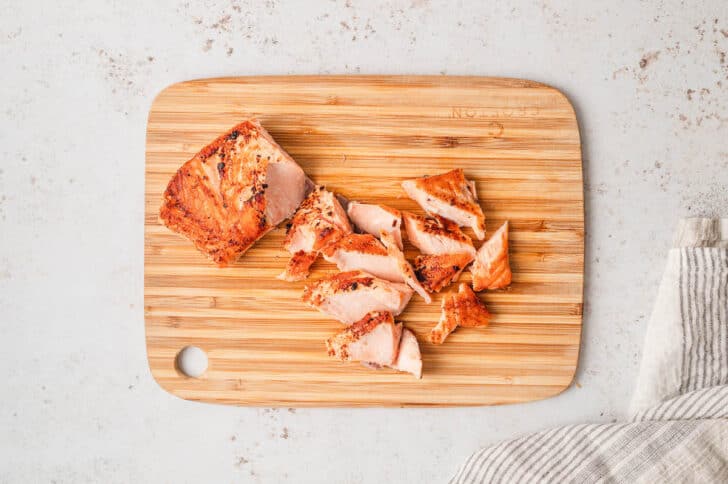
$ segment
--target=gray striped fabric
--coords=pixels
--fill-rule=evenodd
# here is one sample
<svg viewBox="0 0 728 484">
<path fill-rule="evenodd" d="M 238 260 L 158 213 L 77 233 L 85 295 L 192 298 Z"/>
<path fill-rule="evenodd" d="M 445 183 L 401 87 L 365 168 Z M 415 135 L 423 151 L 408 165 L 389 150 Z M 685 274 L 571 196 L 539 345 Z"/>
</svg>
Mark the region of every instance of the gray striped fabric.
<svg viewBox="0 0 728 484">
<path fill-rule="evenodd" d="M 685 336 L 685 349 L 682 356 L 682 379 L 681 394 L 710 386 L 728 383 L 728 338 L 726 334 L 728 327 L 725 313 L 728 302 L 728 262 L 725 249 L 705 248 L 681 248 L 680 253 L 680 305 L 682 325 Z"/>
<path fill-rule="evenodd" d="M 648 328 L 644 354 L 633 405 L 634 415 L 629 422 L 614 424 L 582 424 L 553 429 L 495 445 L 476 452 L 467 460 L 452 479 L 452 483 L 590 482 L 643 483 L 667 482 L 728 483 L 728 248 L 728 220 L 692 219 L 681 221 L 677 231 L 676 246 L 669 255 L 668 264 Z"/>
</svg>

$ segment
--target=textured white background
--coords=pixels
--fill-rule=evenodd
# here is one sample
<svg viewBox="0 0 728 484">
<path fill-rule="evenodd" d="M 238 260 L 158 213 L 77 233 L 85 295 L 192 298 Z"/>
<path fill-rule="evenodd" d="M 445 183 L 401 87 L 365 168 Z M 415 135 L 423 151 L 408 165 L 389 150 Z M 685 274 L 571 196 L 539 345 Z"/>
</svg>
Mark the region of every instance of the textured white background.
<svg viewBox="0 0 728 484">
<path fill-rule="evenodd" d="M 623 418 L 636 374 L 644 330 L 677 217 L 688 215 L 728 215 L 728 2 L 626 1 L 584 2 L 473 2 L 397 1 L 393 2 L 173 1 L 95 1 L 53 2 L 0 0 L 0 461 L 0 482 L 440 482 L 448 478 L 472 450 L 504 438 L 569 422 L 605 422 Z M 147 112 L 155 94 L 172 82 L 210 76 L 296 73 L 379 73 L 512 76 L 538 80 L 561 88 L 575 104 L 583 136 L 587 215 L 587 286 L 582 357 L 575 385 L 560 396 L 542 402 L 491 408 L 278 410 L 214 406 L 184 402 L 161 391 L 150 377 L 145 360 L 142 295 L 144 137 Z"/>
</svg>

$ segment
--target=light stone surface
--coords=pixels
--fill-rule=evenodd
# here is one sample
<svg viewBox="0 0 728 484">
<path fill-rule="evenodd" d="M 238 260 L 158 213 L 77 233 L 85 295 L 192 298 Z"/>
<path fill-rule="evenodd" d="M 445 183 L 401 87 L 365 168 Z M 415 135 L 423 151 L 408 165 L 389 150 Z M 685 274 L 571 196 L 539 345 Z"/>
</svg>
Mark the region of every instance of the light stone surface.
<svg viewBox="0 0 728 484">
<path fill-rule="evenodd" d="M 0 1 L 0 340 L 0 397 L 0 482 L 443 482 L 479 446 L 558 424 L 613 421 L 624 417 L 635 378 L 645 326 L 678 217 L 728 214 L 728 1 L 674 1 L 392 1 L 97 1 Z M 182 401 L 160 390 L 146 368 L 143 317 L 143 192 L 145 121 L 153 96 L 172 82 L 209 76 L 318 73 L 485 75 L 529 78 L 561 88 L 574 103 L 581 128 L 586 179 L 587 245 L 586 301 L 582 355 L 575 385 L 555 399 L 501 407 L 417 409 L 272 409 L 213 406 Z"/>
</svg>

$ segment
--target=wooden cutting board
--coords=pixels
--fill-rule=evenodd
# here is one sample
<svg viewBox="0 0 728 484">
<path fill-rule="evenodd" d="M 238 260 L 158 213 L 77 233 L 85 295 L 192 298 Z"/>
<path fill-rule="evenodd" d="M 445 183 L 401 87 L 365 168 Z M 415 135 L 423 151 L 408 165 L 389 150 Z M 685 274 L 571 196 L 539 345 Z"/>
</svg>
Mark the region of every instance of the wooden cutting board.
<svg viewBox="0 0 728 484">
<path fill-rule="evenodd" d="M 148 359 L 153 376 L 163 388 L 184 399 L 230 404 L 276 406 L 355 406 L 476 405 L 521 402 L 554 396 L 569 386 L 577 366 L 582 320 L 584 241 L 583 183 L 579 132 L 573 108 L 561 92 L 536 82 L 499 78 L 419 76 L 314 76 L 306 77 L 256 77 L 215 79 L 178 83 L 166 89 L 154 100 L 148 120 L 145 204 L 145 312 Z M 250 114 L 256 115 L 284 149 L 292 155 L 315 182 L 352 199 L 422 212 L 400 189 L 401 180 L 463 167 L 468 178 L 475 180 L 489 233 L 509 219 L 513 284 L 508 290 L 480 293 L 494 317 L 488 328 L 458 329 L 441 347 L 426 343 L 426 334 L 439 318 L 441 294 L 429 306 L 417 295 L 399 319 L 416 332 L 423 353 L 424 375 L 421 380 L 389 370 L 372 371 L 354 363 L 340 363 L 327 357 L 323 341 L 343 326 L 304 305 L 300 299 L 304 283 L 287 283 L 276 279 L 288 259 L 282 245 L 284 226 L 268 234 L 234 265 L 220 270 L 194 249 L 190 242 L 161 225 L 157 218 L 162 194 L 172 174 L 209 141 Z M 200 379 L 186 377 L 176 369 L 175 356 L 186 345 L 197 345 L 207 352 L 210 367 Z M 314 267 L 313 279 L 336 270 L 334 266 L 320 260 Z M 417 252 L 407 245 L 409 259 Z M 467 271 L 460 280 L 471 280 Z"/>
</svg>

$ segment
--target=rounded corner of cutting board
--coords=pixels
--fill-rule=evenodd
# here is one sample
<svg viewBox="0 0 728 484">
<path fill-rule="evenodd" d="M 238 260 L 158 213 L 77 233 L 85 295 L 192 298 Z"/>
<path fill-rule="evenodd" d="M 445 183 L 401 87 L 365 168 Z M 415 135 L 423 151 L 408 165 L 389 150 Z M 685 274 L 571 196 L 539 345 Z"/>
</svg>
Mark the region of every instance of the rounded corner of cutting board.
<svg viewBox="0 0 728 484">
<path fill-rule="evenodd" d="M 169 102 L 166 98 L 173 97 L 179 93 L 187 93 L 192 86 L 205 80 L 201 79 L 199 80 L 189 80 L 172 83 L 165 86 L 154 95 L 147 111 L 147 123 L 146 130 L 148 143 L 150 127 L 152 123 L 152 115 L 157 112 L 163 109 L 162 106 Z"/>
<path fill-rule="evenodd" d="M 580 136 L 573 106 L 561 90 L 537 82 L 513 79 L 373 76 L 203 78 L 169 85 L 153 99 L 148 120 L 145 207 L 145 307 L 151 308 L 145 318 L 148 367 L 154 379 L 165 392 L 186 400 L 225 404 L 269 406 L 479 406 L 540 400 L 558 395 L 571 387 L 576 372 L 582 327 L 584 236 L 583 180 Z M 185 239 L 166 231 L 156 218 L 159 200 L 172 172 L 186 161 L 199 143 L 216 138 L 221 125 L 236 123 L 243 109 L 266 112 L 277 141 L 322 183 L 330 183 L 336 190 L 349 187 L 353 194 L 408 209 L 407 200 L 385 192 L 372 173 L 383 170 L 397 179 L 464 163 L 486 196 L 483 200 L 487 218 L 494 224 L 506 217 L 517 221 L 514 233 L 514 274 L 526 283 L 513 291 L 483 295 L 486 301 L 508 317 L 484 343 L 496 353 L 482 356 L 477 335 L 452 366 L 439 355 L 437 364 L 429 363 L 435 378 L 424 385 L 378 372 L 371 378 L 317 363 L 314 370 L 299 363 L 310 348 L 300 349 L 284 327 L 269 335 L 264 328 L 243 328 L 255 308 L 264 308 L 266 298 L 279 298 L 277 290 L 292 294 L 290 288 L 265 283 L 260 290 L 246 283 L 256 295 L 243 295 L 233 281 L 251 267 L 259 274 L 267 268 L 254 265 L 270 259 L 281 236 L 276 233 L 263 239 L 244 263 L 228 269 L 222 279 Z M 222 355 L 224 365 L 200 380 L 183 378 L 175 372 L 172 351 L 200 338 L 212 345 L 225 345 L 226 351 L 211 353 L 211 365 Z M 419 320 L 407 321 L 415 330 L 426 331 L 430 320 L 436 321 L 439 308 L 415 304 Z M 489 117 L 504 124 L 507 136 L 494 136 Z M 519 274 L 526 264 L 543 264 L 545 268 Z M 259 350 L 251 346 L 256 338 L 264 338 L 267 346 Z M 392 394 L 378 399 L 376 392 L 390 389 Z M 308 312 L 297 317 L 302 320 L 316 321 Z M 260 355 L 253 369 L 245 364 Z M 474 356 L 476 369 L 466 367 Z M 279 317 L 270 324 L 285 324 Z M 252 307 L 236 309 L 241 302 Z M 273 380 L 268 372 L 278 372 Z"/>
<path fill-rule="evenodd" d="M 574 104 L 566 93 L 562 89 L 540 81 L 534 81 L 526 79 L 516 79 L 525 83 L 527 86 L 544 90 L 555 94 L 562 104 L 567 108 L 570 113 L 574 123 L 574 128 L 579 141 L 579 150 L 581 154 L 581 133 L 579 127 L 579 121 Z"/>
<path fill-rule="evenodd" d="M 165 98 L 175 91 L 179 89 L 184 89 L 184 85 L 189 83 L 191 81 L 183 81 L 181 82 L 173 83 L 165 86 L 154 95 L 148 111 L 148 115 L 156 111 L 158 106 L 162 103 L 165 102 Z"/>
<path fill-rule="evenodd" d="M 168 382 L 164 379 L 158 376 L 150 366 L 150 371 L 152 379 L 160 390 L 168 394 L 177 398 L 185 400 L 190 400 L 178 391 L 180 390 L 172 382 Z"/>
<path fill-rule="evenodd" d="M 151 344 L 149 336 L 145 336 L 147 351 L 146 357 L 148 370 L 155 384 L 163 391 L 178 398 L 185 399 L 184 396 L 178 393 L 178 386 L 171 380 L 166 379 L 163 375 L 164 369 L 158 367 L 152 359 L 152 355 L 149 353 Z M 145 320 L 145 325 L 147 324 Z"/>
<path fill-rule="evenodd" d="M 175 356 L 170 357 L 171 364 L 160 364 L 160 361 L 155 362 L 150 352 L 150 336 L 145 336 L 147 348 L 147 367 L 154 382 L 160 390 L 178 399 L 192 402 L 227 403 L 231 402 L 219 401 L 212 399 L 197 398 L 193 395 L 206 385 L 205 381 L 208 377 L 207 373 L 199 378 L 193 378 L 185 376 L 177 369 L 176 365 Z"/>
<path fill-rule="evenodd" d="M 578 368 L 578 355 L 577 358 L 577 363 L 574 364 L 571 376 L 568 382 L 554 388 L 553 392 L 539 399 L 539 400 L 543 400 L 556 397 L 569 390 L 574 384 L 576 380 L 576 376 Z"/>
<path fill-rule="evenodd" d="M 545 84 L 540 84 L 545 88 L 555 93 L 570 112 L 573 119 L 575 132 L 579 142 L 579 147 L 580 159 L 581 157 L 581 131 L 579 127 L 579 121 L 575 106 L 567 94 L 559 88 Z M 580 160 L 579 167 L 580 171 L 583 171 L 582 160 Z"/>
</svg>

